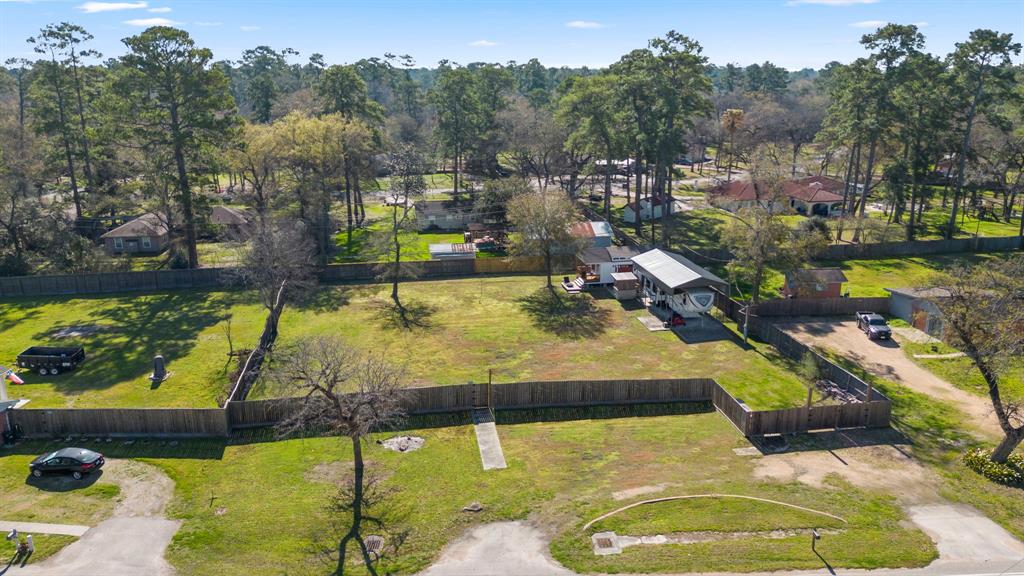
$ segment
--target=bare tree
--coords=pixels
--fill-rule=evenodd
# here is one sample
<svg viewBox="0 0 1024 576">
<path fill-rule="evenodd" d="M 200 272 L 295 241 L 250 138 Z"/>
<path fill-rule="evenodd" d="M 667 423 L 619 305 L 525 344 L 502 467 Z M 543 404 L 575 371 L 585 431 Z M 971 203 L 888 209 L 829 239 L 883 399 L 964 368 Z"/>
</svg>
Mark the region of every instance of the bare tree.
<svg viewBox="0 0 1024 576">
<path fill-rule="evenodd" d="M 406 309 L 399 296 L 399 282 L 404 273 L 408 275 L 411 271 L 402 267 L 402 234 L 408 231 L 412 223 L 411 215 L 414 201 L 423 196 L 426 190 L 426 183 L 423 176 L 424 162 L 420 154 L 410 145 L 402 145 L 389 158 L 390 177 L 389 198 L 392 202 L 391 225 L 378 240 L 379 251 L 385 260 L 380 266 L 382 279 L 392 283 L 391 297 L 397 310 L 402 325 L 408 328 L 410 323 L 406 313 Z"/>
<path fill-rule="evenodd" d="M 363 455 L 363 443 L 371 432 L 396 426 L 404 419 L 404 371 L 387 363 L 382 356 L 361 355 L 337 337 L 315 337 L 300 341 L 282 363 L 276 374 L 278 378 L 304 391 L 302 406 L 295 414 L 280 425 L 279 434 L 292 435 L 313 431 L 317 433 L 341 435 L 352 443 L 354 474 L 349 488 L 341 488 L 341 502 L 336 500 L 330 508 L 335 511 L 351 512 L 351 522 L 337 543 L 335 568 L 331 575 L 341 576 L 345 573 L 347 549 L 353 540 L 357 545 L 367 571 L 376 576 L 376 562 L 380 559 L 369 551 L 363 535 L 364 524 L 382 529 L 384 520 L 370 508 L 379 501 L 372 480 L 368 480 Z"/>
<path fill-rule="evenodd" d="M 1024 350 L 1024 256 L 1016 256 L 1000 263 L 988 263 L 971 267 L 955 267 L 935 281 L 941 295 L 932 300 L 942 313 L 946 338 L 965 353 L 984 378 L 995 414 L 1005 437 L 990 455 L 993 462 L 1004 463 L 1024 438 L 1024 398 L 1010 398 L 1004 385 L 1007 372 L 1020 364 Z"/>
<path fill-rule="evenodd" d="M 510 249 L 513 254 L 525 256 L 543 257 L 547 279 L 547 288 L 552 289 L 552 275 L 554 258 L 558 255 L 573 255 L 582 242 L 571 234 L 571 225 L 579 219 L 572 204 L 562 192 L 550 192 L 543 189 L 535 193 L 520 194 L 507 203 L 507 215 L 516 232 L 510 236 L 511 243 Z"/>
<path fill-rule="evenodd" d="M 263 363 L 272 351 L 278 335 L 278 325 L 285 306 L 289 301 L 294 301 L 306 294 L 316 285 L 316 270 L 313 244 L 299 222 L 289 221 L 278 221 L 259 225 L 244 253 L 243 264 L 238 273 L 243 284 L 256 290 L 261 302 L 268 311 L 263 332 L 257 345 L 248 356 L 227 400 L 243 400 L 260 375 Z"/>
</svg>

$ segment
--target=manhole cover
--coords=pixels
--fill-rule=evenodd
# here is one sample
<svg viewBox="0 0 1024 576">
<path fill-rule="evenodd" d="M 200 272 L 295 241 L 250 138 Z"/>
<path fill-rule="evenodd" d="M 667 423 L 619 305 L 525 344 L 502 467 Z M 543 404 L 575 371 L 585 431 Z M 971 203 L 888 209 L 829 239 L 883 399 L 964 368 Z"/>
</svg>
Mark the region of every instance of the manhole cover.
<svg viewBox="0 0 1024 576">
<path fill-rule="evenodd" d="M 595 539 L 599 548 L 606 549 L 613 547 L 613 543 L 611 539 L 606 537 L 605 537 Z"/>
<path fill-rule="evenodd" d="M 621 553 L 621 548 L 618 537 L 615 532 L 600 532 L 591 536 L 594 554 L 599 556 L 608 555 L 612 555 Z"/>
<path fill-rule="evenodd" d="M 378 557 L 382 551 L 384 546 L 384 538 L 377 535 L 370 535 L 365 538 L 364 542 L 367 548 L 368 552 Z"/>
</svg>

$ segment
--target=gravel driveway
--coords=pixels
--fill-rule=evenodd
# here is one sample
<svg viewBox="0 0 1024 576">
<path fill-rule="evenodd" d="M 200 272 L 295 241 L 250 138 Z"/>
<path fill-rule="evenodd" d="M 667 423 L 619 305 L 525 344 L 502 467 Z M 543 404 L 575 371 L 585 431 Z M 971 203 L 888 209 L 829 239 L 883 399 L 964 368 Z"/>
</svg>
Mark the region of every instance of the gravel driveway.
<svg viewBox="0 0 1024 576">
<path fill-rule="evenodd" d="M 1002 434 L 988 398 L 972 394 L 960 389 L 913 362 L 900 347 L 900 336 L 897 332 L 893 341 L 871 341 L 856 326 L 856 322 L 851 320 L 808 318 L 777 324 L 779 328 L 803 343 L 829 349 L 853 361 L 871 373 L 900 383 L 914 390 L 955 405 L 966 415 L 966 423 L 988 437 L 999 438 Z"/>
</svg>

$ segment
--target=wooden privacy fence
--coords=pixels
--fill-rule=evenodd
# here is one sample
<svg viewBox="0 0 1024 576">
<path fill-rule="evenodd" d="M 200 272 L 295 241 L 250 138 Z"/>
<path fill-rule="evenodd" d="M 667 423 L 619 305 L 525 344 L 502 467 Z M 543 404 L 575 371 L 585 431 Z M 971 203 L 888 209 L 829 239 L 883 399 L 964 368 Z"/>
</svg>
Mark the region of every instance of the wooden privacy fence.
<svg viewBox="0 0 1024 576">
<path fill-rule="evenodd" d="M 776 299 L 764 301 L 752 309 L 752 314 L 763 317 L 780 316 L 844 316 L 848 315 L 852 318 L 856 311 L 867 310 L 882 313 L 890 313 L 890 297 L 844 298 L 810 298 Z"/>
<path fill-rule="evenodd" d="M 550 381 L 540 381 L 497 384 L 469 384 L 410 389 L 405 397 L 405 409 L 410 415 L 461 412 L 483 407 L 500 410 L 687 402 L 703 402 L 714 406 L 746 436 L 799 432 L 836 427 L 880 427 L 889 425 L 888 400 L 867 388 L 872 401 L 832 406 L 808 406 L 784 410 L 754 411 L 710 378 L 685 379 Z M 226 437 L 234 430 L 273 426 L 293 416 L 304 405 L 301 397 L 229 402 L 224 409 L 19 409 L 11 411 L 13 423 L 28 437 L 80 435 L 193 436 Z M 840 379 L 839 385 L 852 385 Z M 856 391 L 856 381 L 849 390 Z"/>
<path fill-rule="evenodd" d="M 39 437 L 88 434 L 103 435 L 126 435 L 155 436 L 170 435 L 212 437 L 228 436 L 230 429 L 227 411 L 216 408 L 202 409 L 180 408 L 152 409 L 119 409 L 18 409 L 11 411 L 14 425 L 19 427 L 26 436 Z"/>
<path fill-rule="evenodd" d="M 44 296 L 104 294 L 149 291 L 163 291 L 181 289 L 213 289 L 234 288 L 240 286 L 240 276 L 234 268 L 202 268 L 196 269 L 101 273 L 71 275 L 0 277 L 0 298 Z M 484 258 L 473 260 L 417 261 L 402 263 L 402 275 L 408 279 L 421 278 L 425 279 L 490 274 L 517 273 L 544 273 L 543 259 L 531 257 L 512 257 L 508 258 Z M 319 279 L 325 283 L 353 281 L 374 281 L 383 274 L 379 263 L 330 264 L 320 270 Z M 560 258 L 553 264 L 556 271 L 569 270 L 572 266 L 571 258 Z"/>
</svg>

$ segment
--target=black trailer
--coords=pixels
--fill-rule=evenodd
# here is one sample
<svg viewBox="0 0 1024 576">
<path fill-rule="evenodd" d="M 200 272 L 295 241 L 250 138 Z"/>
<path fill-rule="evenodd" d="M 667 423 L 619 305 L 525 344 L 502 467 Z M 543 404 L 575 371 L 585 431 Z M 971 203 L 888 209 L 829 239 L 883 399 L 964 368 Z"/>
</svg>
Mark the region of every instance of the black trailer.
<svg viewBox="0 0 1024 576">
<path fill-rule="evenodd" d="M 27 349 L 17 356 L 17 365 L 22 368 L 26 368 L 43 375 L 50 374 L 54 375 L 77 368 L 85 359 L 84 347 L 58 347 L 34 346 Z"/>
</svg>

